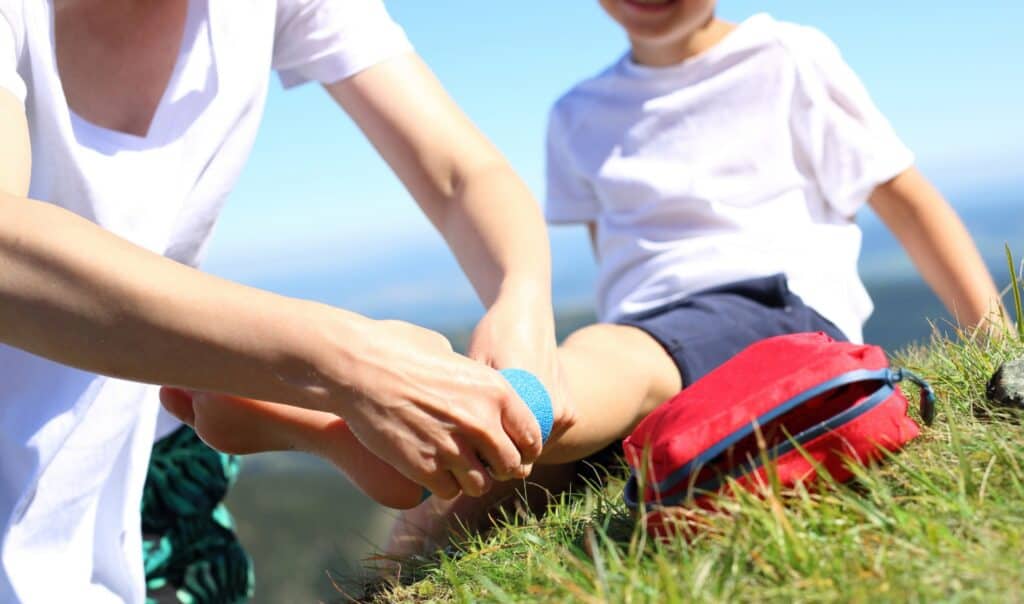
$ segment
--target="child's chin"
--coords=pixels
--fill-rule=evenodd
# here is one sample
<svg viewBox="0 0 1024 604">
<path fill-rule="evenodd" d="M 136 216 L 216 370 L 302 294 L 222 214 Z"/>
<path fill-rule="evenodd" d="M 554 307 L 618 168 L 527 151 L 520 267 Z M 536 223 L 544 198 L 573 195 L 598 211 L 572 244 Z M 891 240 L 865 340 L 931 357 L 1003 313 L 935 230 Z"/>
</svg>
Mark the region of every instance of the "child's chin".
<svg viewBox="0 0 1024 604">
<path fill-rule="evenodd" d="M 624 4 L 634 10 L 654 13 L 666 10 L 679 1 L 677 0 L 662 0 L 654 2 L 645 2 L 642 0 L 620 0 L 622 4 Z"/>
</svg>

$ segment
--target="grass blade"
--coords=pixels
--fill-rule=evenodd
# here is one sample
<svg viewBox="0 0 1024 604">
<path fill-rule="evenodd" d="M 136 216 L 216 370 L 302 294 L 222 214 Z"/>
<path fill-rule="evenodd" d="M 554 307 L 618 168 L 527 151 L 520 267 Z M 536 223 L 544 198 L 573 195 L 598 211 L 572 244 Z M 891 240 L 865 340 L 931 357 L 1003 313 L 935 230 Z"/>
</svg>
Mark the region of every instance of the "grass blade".
<svg viewBox="0 0 1024 604">
<path fill-rule="evenodd" d="M 1024 341 L 1024 304 L 1022 304 L 1021 291 L 1012 252 L 1008 242 L 1005 248 L 1014 299 L 1015 313 L 1015 318 L 1019 340 Z"/>
</svg>

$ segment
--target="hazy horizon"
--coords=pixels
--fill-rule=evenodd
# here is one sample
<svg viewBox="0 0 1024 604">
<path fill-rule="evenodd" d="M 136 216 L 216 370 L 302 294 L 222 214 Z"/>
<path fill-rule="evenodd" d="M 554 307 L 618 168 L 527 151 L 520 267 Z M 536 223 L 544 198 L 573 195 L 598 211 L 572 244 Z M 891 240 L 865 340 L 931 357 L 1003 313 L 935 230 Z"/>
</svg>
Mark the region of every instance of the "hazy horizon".
<svg viewBox="0 0 1024 604">
<path fill-rule="evenodd" d="M 370 257 L 349 258 L 345 261 L 325 262 L 323 256 L 304 263 L 291 258 L 277 266 L 260 265 L 258 272 L 233 276 L 251 285 L 294 296 L 321 301 L 376 318 L 395 318 L 414 322 L 436 329 L 461 329 L 483 313 L 471 287 L 438 235 L 427 233 L 431 236 L 403 242 L 388 251 L 377 251 Z M 1004 244 L 1010 243 L 1018 257 L 1024 256 L 1024 220 L 1007 220 L 1015 211 L 1024 217 L 1024 190 L 1023 186 L 999 193 L 992 192 L 959 201 L 960 212 L 989 264 L 1000 274 L 1005 273 L 1003 265 Z M 554 298 L 555 309 L 574 311 L 592 308 L 596 265 L 581 227 L 559 227 L 552 230 Z M 867 286 L 897 281 L 920 282 L 920 278 L 900 246 L 870 211 L 864 211 L 859 221 L 866 234 L 859 266 Z"/>
</svg>

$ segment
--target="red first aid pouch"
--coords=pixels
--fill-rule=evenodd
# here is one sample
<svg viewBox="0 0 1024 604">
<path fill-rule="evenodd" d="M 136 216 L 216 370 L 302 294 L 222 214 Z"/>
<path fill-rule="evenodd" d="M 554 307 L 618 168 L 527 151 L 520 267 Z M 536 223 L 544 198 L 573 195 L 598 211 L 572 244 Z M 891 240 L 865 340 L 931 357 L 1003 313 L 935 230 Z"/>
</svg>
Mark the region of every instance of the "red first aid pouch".
<svg viewBox="0 0 1024 604">
<path fill-rule="evenodd" d="M 632 472 L 623 495 L 629 508 L 647 508 L 647 528 L 653 535 L 670 532 L 659 509 L 686 505 L 707 506 L 707 495 L 721 490 L 729 477 L 748 490 L 767 483 L 765 460 L 771 461 L 777 482 L 786 487 L 815 479 L 820 467 L 840 482 L 853 476 L 847 464 L 854 462 L 865 464 L 901 447 L 919 434 L 919 427 L 907 414 L 908 402 L 895 384 L 907 378 L 921 387 L 921 418 L 929 425 L 934 415 L 935 397 L 928 383 L 906 370 L 890 368 L 884 351 L 876 346 L 836 342 L 823 333 L 805 333 L 768 338 L 751 346 L 687 388 L 646 417 L 622 444 Z"/>
</svg>

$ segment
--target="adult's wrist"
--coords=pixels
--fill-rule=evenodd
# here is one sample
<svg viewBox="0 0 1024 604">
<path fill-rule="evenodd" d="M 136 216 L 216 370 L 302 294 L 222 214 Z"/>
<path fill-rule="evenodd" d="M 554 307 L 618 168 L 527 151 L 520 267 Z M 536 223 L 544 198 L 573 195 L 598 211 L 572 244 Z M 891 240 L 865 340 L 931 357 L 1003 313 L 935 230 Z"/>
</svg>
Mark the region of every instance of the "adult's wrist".
<svg viewBox="0 0 1024 604">
<path fill-rule="evenodd" d="M 302 300 L 294 300 L 288 316 L 282 320 L 302 325 L 299 329 L 291 331 L 276 373 L 280 381 L 295 393 L 290 400 L 308 408 L 334 413 L 343 417 L 361 389 L 358 385 L 360 366 L 366 357 L 365 352 L 373 321 L 369 318 L 324 304 Z"/>
<path fill-rule="evenodd" d="M 550 279 L 547 275 L 527 274 L 511 274 L 502 280 L 494 303 L 510 304 L 522 308 L 539 309 L 551 313 L 551 288 Z"/>
</svg>

